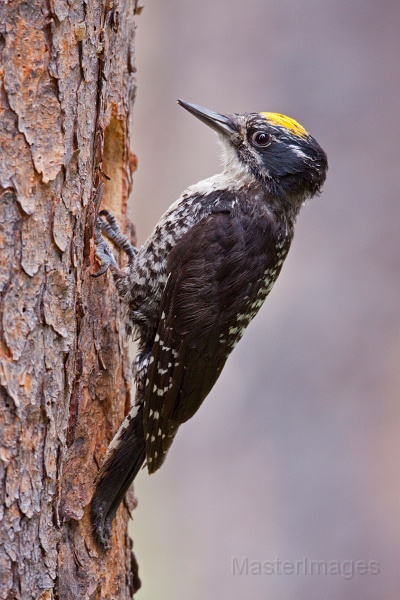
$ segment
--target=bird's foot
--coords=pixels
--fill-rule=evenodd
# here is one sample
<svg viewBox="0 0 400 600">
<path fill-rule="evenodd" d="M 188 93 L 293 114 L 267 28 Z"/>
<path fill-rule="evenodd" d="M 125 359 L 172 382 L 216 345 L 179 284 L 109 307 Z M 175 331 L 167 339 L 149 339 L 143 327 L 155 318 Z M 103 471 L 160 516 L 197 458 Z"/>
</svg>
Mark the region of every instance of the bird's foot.
<svg viewBox="0 0 400 600">
<path fill-rule="evenodd" d="M 138 252 L 137 248 L 131 244 L 127 236 L 122 233 L 117 223 L 115 218 L 109 210 L 103 210 L 99 213 L 100 217 L 99 220 L 101 225 L 101 229 L 114 244 L 127 255 L 129 264 L 131 264 Z M 105 220 L 101 219 L 103 216 Z"/>
<path fill-rule="evenodd" d="M 103 225 L 104 221 L 99 217 L 97 221 L 95 236 L 95 246 L 96 248 L 95 253 L 96 257 L 100 263 L 100 269 L 94 273 L 92 273 L 92 277 L 98 277 L 102 275 L 111 267 L 118 269 L 117 263 L 113 255 L 112 251 L 104 238 L 103 239 L 102 233 Z"/>
</svg>

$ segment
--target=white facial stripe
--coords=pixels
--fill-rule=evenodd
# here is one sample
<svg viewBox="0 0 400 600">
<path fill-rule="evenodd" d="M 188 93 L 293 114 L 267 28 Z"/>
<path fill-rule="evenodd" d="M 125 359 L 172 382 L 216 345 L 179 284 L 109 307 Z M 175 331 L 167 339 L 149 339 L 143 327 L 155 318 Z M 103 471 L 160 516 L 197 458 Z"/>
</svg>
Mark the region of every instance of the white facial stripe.
<svg viewBox="0 0 400 600">
<path fill-rule="evenodd" d="M 289 148 L 299 157 L 305 159 L 309 157 L 297 146 L 295 145 L 288 145 Z"/>
</svg>

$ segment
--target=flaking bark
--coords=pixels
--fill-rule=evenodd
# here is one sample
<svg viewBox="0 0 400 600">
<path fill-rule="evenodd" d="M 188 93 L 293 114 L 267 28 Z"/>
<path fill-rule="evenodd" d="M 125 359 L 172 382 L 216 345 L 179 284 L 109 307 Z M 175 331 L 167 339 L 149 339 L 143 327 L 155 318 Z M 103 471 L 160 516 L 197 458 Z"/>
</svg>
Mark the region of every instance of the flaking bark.
<svg viewBox="0 0 400 600">
<path fill-rule="evenodd" d="M 95 266 L 93 236 L 100 182 L 106 182 L 101 207 L 109 207 L 126 228 L 126 208 L 135 161 L 129 150 L 129 119 L 136 88 L 134 60 L 135 2 L 119 1 L 13 0 L 0 3 L 0 403 L 0 599 L 24 599 L 131 598 L 139 585 L 137 566 L 127 534 L 127 503 L 118 512 L 110 551 L 104 556 L 93 543 L 87 509 L 93 490 L 93 481 L 106 448 L 130 403 L 130 368 L 117 294 L 110 274 L 96 280 L 89 276 Z"/>
</svg>

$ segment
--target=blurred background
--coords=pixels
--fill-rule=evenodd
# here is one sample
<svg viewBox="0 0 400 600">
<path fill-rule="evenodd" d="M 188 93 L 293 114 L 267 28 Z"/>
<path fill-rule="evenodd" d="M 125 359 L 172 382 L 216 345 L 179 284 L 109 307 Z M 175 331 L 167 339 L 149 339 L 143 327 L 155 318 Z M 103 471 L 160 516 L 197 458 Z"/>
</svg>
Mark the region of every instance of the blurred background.
<svg viewBox="0 0 400 600">
<path fill-rule="evenodd" d="M 270 111 L 286 113 L 304 125 L 328 153 L 330 168 L 322 196 L 308 203 L 301 212 L 292 249 L 272 293 L 228 361 L 223 374 L 197 415 L 181 428 L 163 468 L 151 478 L 142 470 L 134 486 L 139 502 L 131 529 L 143 584 L 137 600 L 197 600 L 227 598 L 231 600 L 398 600 L 400 596 L 400 263 L 399 240 L 400 216 L 398 151 L 400 134 L 399 93 L 400 3 L 396 0 L 218 0 L 171 0 L 167 2 L 148 2 L 138 20 L 137 43 L 138 93 L 134 113 L 134 151 L 140 158 L 130 208 L 142 243 L 161 215 L 188 185 L 219 171 L 218 149 L 214 133 L 175 104 L 178 97 L 221 112 Z M 241 564 L 247 557 L 249 564 L 279 561 L 376 561 L 379 572 L 345 577 L 339 574 L 234 574 L 234 559 Z"/>
</svg>

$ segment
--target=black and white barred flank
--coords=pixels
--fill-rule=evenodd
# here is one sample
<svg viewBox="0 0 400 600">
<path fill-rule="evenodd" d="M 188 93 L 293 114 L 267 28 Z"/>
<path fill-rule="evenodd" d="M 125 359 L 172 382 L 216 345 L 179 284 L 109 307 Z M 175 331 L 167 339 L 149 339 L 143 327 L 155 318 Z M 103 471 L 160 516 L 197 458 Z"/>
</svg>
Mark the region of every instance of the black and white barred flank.
<svg viewBox="0 0 400 600">
<path fill-rule="evenodd" d="M 98 476 L 91 511 L 96 539 L 102 547 L 107 548 L 114 516 L 129 486 L 145 461 L 150 474 L 160 468 L 180 425 L 193 416 L 216 382 L 229 355 L 260 308 L 278 276 L 292 240 L 295 220 L 303 200 L 316 193 L 325 178 L 326 158 L 311 136 L 290 136 L 287 130 L 259 115 L 216 116 L 231 130 L 232 141 L 226 142 L 225 171 L 189 188 L 161 219 L 151 236 L 138 252 L 128 245 L 106 210 L 98 225 L 114 242 L 129 254 L 129 265 L 124 273 L 114 267 L 118 290 L 127 308 L 127 330 L 136 334 L 140 349 L 133 365 L 136 388 L 135 404 L 115 435 Z M 277 177 L 260 176 L 256 169 L 265 167 L 265 160 L 260 159 L 260 150 L 249 142 L 247 133 L 260 129 L 281 144 L 289 135 L 288 152 L 292 149 L 294 167 L 290 170 L 289 158 L 281 157 L 282 166 L 288 171 L 287 188 L 278 185 Z M 113 267 L 112 253 L 98 239 L 98 256 Z M 248 142 L 241 150 L 234 138 L 242 134 Z M 301 185 L 298 180 L 301 167 L 304 173 Z M 256 154 L 252 164 L 250 153 Z"/>
</svg>

